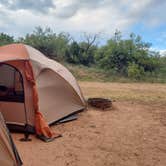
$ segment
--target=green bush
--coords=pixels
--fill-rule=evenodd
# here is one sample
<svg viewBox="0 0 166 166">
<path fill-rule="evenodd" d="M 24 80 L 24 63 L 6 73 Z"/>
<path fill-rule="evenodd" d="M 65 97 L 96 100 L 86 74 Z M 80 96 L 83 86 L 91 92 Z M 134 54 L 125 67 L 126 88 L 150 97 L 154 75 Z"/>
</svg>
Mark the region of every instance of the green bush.
<svg viewBox="0 0 166 166">
<path fill-rule="evenodd" d="M 138 64 L 132 63 L 130 65 L 129 63 L 128 70 L 128 77 L 132 78 L 133 79 L 139 80 L 144 76 L 145 72 L 144 73 L 144 68 L 139 66 Z"/>
<path fill-rule="evenodd" d="M 0 33 L 0 46 L 2 46 L 8 44 L 14 43 L 14 38 L 13 37 L 3 33 Z"/>
</svg>

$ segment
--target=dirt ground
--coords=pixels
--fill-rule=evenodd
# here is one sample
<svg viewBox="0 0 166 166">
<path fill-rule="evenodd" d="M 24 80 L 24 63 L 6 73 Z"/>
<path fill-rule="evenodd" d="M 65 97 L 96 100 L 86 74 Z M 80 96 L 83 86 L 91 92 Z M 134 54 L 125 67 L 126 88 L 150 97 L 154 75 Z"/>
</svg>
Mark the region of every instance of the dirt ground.
<svg viewBox="0 0 166 166">
<path fill-rule="evenodd" d="M 80 82 L 81 87 L 86 98 L 91 97 L 105 97 L 113 99 L 113 109 L 105 111 L 98 110 L 93 108 L 90 108 L 80 114 L 78 120 L 52 127 L 52 129 L 63 134 L 63 137 L 57 139 L 49 143 L 45 143 L 37 139 L 33 136 L 31 136 L 32 140 L 31 142 L 20 142 L 19 139 L 22 138 L 22 134 L 13 134 L 14 140 L 25 166 L 166 166 L 166 85 L 162 84 L 141 84 L 106 83 L 84 82 Z"/>
</svg>

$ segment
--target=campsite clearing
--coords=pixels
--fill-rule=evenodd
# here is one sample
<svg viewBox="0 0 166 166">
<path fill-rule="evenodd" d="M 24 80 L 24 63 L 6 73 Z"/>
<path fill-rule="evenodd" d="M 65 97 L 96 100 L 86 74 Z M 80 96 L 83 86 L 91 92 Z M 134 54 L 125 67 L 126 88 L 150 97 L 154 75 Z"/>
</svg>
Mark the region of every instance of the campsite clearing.
<svg viewBox="0 0 166 166">
<path fill-rule="evenodd" d="M 113 109 L 109 111 L 102 111 L 91 108 L 87 111 L 80 113 L 78 120 L 52 127 L 56 131 L 61 132 L 64 136 L 49 143 L 45 143 L 37 139 L 33 136 L 31 136 L 32 140 L 31 142 L 21 142 L 18 140 L 24 136 L 21 134 L 12 134 L 17 147 L 25 166 L 55 166 L 53 165 L 62 166 L 141 166 L 166 166 L 166 88 L 166 84 L 134 83 L 110 83 L 88 82 L 80 82 L 81 87 L 86 98 L 93 97 L 106 97 L 115 100 L 113 103 Z"/>
</svg>

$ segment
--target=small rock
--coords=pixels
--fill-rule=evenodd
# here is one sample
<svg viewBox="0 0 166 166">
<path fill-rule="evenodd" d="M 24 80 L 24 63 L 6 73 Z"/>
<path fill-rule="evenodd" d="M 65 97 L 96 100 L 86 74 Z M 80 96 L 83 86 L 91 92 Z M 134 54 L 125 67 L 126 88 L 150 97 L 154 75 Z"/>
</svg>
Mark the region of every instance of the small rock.
<svg viewBox="0 0 166 166">
<path fill-rule="evenodd" d="M 139 155 L 136 151 L 134 154 L 135 156 L 139 156 Z"/>
<path fill-rule="evenodd" d="M 95 128 L 97 127 L 95 125 L 91 125 L 88 127 Z"/>
</svg>

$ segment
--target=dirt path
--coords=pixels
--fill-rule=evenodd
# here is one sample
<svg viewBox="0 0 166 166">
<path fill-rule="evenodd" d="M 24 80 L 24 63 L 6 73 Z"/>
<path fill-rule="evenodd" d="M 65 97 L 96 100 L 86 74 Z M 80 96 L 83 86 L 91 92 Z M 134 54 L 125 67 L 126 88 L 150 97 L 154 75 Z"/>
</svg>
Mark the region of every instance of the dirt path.
<svg viewBox="0 0 166 166">
<path fill-rule="evenodd" d="M 14 139 L 23 160 L 25 166 L 99 166 L 166 166 L 166 101 L 164 104 L 166 89 L 162 84 L 162 93 L 158 91 L 160 97 L 156 102 L 156 97 L 153 103 L 151 99 L 147 102 L 147 97 L 145 102 L 141 101 L 137 102 L 131 97 L 130 101 L 124 99 L 113 103 L 115 109 L 104 112 L 90 108 L 89 110 L 84 112 L 79 115 L 79 120 L 57 126 L 54 126 L 53 129 L 62 133 L 63 137 L 56 140 L 50 143 L 44 143 L 32 136 L 32 142 L 23 143 L 18 140 L 23 136 L 19 134 L 13 134 Z M 92 92 L 88 88 L 90 85 L 94 87 L 93 83 L 87 84 L 81 84 L 84 92 L 88 96 L 93 96 L 93 94 L 102 91 L 107 91 L 106 86 L 109 90 L 109 85 L 104 85 L 98 90 L 97 86 L 96 86 L 96 91 Z M 140 95 L 148 96 L 152 93 L 155 88 L 150 91 L 146 91 L 149 87 L 144 86 L 141 88 L 145 89 L 144 95 L 140 90 Z M 118 95 L 120 88 L 123 92 L 123 88 L 116 86 L 118 87 L 113 90 L 118 92 L 114 95 Z M 138 99 L 140 98 L 138 90 L 141 87 L 137 86 L 136 90 Z"/>
</svg>

